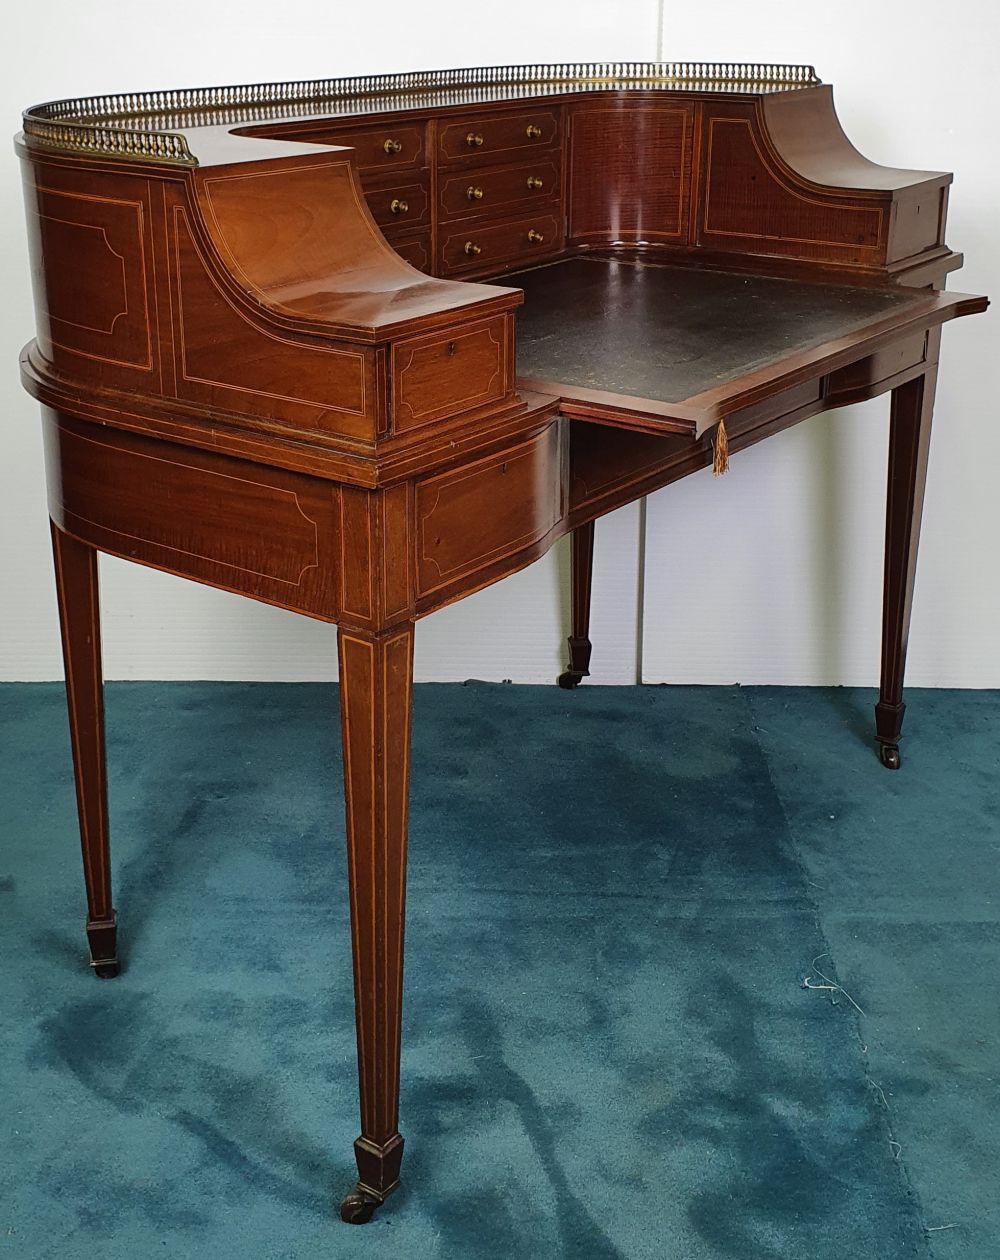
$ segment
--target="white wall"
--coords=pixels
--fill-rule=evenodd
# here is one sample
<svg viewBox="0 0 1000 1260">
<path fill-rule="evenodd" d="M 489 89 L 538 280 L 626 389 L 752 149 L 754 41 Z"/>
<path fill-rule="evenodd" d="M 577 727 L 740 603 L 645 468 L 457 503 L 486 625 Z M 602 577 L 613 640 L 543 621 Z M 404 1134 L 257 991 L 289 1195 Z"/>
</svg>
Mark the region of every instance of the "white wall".
<svg viewBox="0 0 1000 1260">
<path fill-rule="evenodd" d="M 876 160 L 956 170 L 949 239 L 970 261 L 955 287 L 999 292 L 997 244 L 991 235 L 998 200 L 994 162 L 998 118 L 987 91 L 997 24 L 987 0 L 965 0 L 944 35 L 921 17 L 920 3 L 844 1 L 833 10 L 764 1 L 750 5 L 709 0 L 690 14 L 683 5 L 644 0 L 618 5 L 593 0 L 507 0 L 496 19 L 472 23 L 467 2 L 382 3 L 370 21 L 358 7 L 297 0 L 207 5 L 178 0 L 167 10 L 115 0 L 53 0 L 43 14 L 20 6 L 7 13 L 0 95 L 12 133 L 21 108 L 38 100 L 100 92 L 528 60 L 647 59 L 656 55 L 661 24 L 667 30 L 662 55 L 679 59 L 810 60 L 837 88 L 841 115 L 852 138 Z M 815 420 L 736 459 L 724 482 L 699 475 L 650 499 L 642 549 L 642 514 L 636 504 L 598 523 L 593 627 L 595 682 L 672 681 L 873 682 L 875 675 L 885 432 L 882 403 Z M 911 653 L 910 681 L 931 685 L 999 685 L 1000 598 L 991 542 L 1000 532 L 999 498 L 990 484 L 1000 466 L 1000 439 L 989 407 L 983 367 L 996 351 L 995 320 L 981 317 L 948 328 Z M 106 672 L 109 678 L 328 678 L 335 674 L 335 642 L 331 627 L 105 557 L 102 564 Z M 16 354 L 33 329 L 16 163 L 12 156 L 0 168 L 0 389 L 3 405 L 0 492 L 0 679 L 61 677 L 36 407 L 17 382 Z M 538 565 L 420 623 L 417 639 L 418 678 L 549 681 L 561 666 L 567 614 L 568 551 L 562 543 Z"/>
</svg>

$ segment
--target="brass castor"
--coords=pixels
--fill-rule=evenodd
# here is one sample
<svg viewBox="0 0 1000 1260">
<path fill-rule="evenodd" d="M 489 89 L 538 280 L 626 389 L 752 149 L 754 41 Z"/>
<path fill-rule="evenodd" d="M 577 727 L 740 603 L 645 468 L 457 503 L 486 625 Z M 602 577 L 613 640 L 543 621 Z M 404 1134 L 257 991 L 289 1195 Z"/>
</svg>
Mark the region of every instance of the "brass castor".
<svg viewBox="0 0 1000 1260">
<path fill-rule="evenodd" d="M 558 677 L 557 682 L 559 686 L 564 689 L 573 689 L 577 687 L 585 675 L 569 670 L 567 670 Z"/>
<path fill-rule="evenodd" d="M 887 768 L 893 770 L 898 770 L 901 766 L 901 757 L 898 745 L 884 744 L 879 745 L 879 754 L 882 764 Z"/>
<path fill-rule="evenodd" d="M 94 973 L 98 978 L 105 979 L 117 977 L 120 971 L 120 965 L 117 959 L 93 964 L 92 969 Z"/>
<path fill-rule="evenodd" d="M 342 1222 L 359 1225 L 370 1222 L 376 1208 L 382 1203 L 382 1199 L 368 1191 L 359 1184 L 340 1202 L 339 1212 Z"/>
</svg>

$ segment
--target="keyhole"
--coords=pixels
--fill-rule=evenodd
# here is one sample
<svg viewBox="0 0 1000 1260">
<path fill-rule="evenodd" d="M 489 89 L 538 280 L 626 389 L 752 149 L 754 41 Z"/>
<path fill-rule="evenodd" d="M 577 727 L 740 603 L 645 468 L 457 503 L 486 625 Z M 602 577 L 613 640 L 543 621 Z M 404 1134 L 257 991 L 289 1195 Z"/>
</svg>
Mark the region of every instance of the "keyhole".
<svg viewBox="0 0 1000 1260">
<path fill-rule="evenodd" d="M 447 351 L 448 355 L 454 355 L 456 349 L 454 341 L 447 344 Z"/>
</svg>

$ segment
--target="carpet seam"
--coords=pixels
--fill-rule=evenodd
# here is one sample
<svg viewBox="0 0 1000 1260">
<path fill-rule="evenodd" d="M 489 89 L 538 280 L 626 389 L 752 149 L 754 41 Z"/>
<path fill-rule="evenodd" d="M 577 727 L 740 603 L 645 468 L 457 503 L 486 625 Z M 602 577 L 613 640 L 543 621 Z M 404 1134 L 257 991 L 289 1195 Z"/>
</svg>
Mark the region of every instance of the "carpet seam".
<svg viewBox="0 0 1000 1260">
<path fill-rule="evenodd" d="M 819 902 L 809 890 L 808 872 L 795 841 L 795 833 L 773 774 L 770 755 L 759 737 L 757 718 L 750 689 L 737 685 L 751 722 L 749 732 L 760 753 L 770 786 L 785 826 L 786 843 L 789 857 L 802 882 L 803 896 L 815 925 L 818 938 L 827 949 L 827 956 L 833 964 L 833 980 L 839 983 L 836 959 L 824 927 Z M 890 1120 L 889 1106 L 882 1087 L 873 1079 L 866 1049 L 868 1043 L 863 1034 L 863 1018 L 855 1008 L 845 1013 L 851 1022 L 861 1055 L 862 1071 L 866 1097 L 873 1100 L 881 1094 L 884 1106 L 875 1106 L 879 1125 L 886 1143 L 898 1146 Z M 893 1161 L 905 1195 L 913 1208 L 922 1246 L 922 1254 L 929 1260 L 933 1260 L 934 1253 L 926 1228 L 926 1218 L 922 1198 L 913 1180 L 909 1167 L 901 1152 Z"/>
</svg>

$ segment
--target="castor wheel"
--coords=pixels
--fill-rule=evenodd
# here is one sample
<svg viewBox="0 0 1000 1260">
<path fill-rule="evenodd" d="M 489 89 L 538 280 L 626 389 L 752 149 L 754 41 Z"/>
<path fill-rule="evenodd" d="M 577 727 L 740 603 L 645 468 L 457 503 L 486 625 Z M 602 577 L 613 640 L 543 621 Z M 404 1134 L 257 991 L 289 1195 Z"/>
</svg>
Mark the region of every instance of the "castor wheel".
<svg viewBox="0 0 1000 1260">
<path fill-rule="evenodd" d="M 879 747 L 880 760 L 885 767 L 892 770 L 898 770 L 901 766 L 901 757 L 898 745 L 882 744 Z"/>
<path fill-rule="evenodd" d="M 584 675 L 568 670 L 559 676 L 557 680 L 559 687 L 566 689 L 575 689 L 581 681 Z"/>
<path fill-rule="evenodd" d="M 94 973 L 98 978 L 105 979 L 117 977 L 120 971 L 120 965 L 117 960 L 113 960 L 92 964 L 92 969 Z"/>
<path fill-rule="evenodd" d="M 340 1202 L 339 1212 L 342 1222 L 359 1225 L 370 1221 L 377 1207 L 381 1204 L 382 1200 L 368 1191 L 359 1184 Z"/>
</svg>

